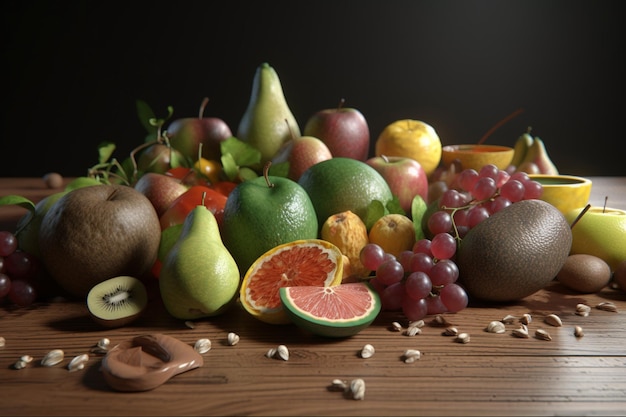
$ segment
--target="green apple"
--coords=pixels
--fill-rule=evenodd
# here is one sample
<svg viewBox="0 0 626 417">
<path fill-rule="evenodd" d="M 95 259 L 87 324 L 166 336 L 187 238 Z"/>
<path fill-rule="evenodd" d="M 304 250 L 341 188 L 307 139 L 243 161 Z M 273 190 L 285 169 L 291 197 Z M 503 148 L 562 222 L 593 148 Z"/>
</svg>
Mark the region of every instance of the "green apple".
<svg viewBox="0 0 626 417">
<path fill-rule="evenodd" d="M 572 244 L 571 253 L 574 254 L 580 253 L 594 255 L 602 259 L 609 264 L 612 270 L 615 270 L 620 262 L 626 259 L 626 211 L 621 209 L 597 207 L 592 206 L 588 210 L 574 225 L 572 229 Z M 581 212 L 580 208 L 570 211 L 565 214 L 567 220 L 571 225 Z"/>
</svg>

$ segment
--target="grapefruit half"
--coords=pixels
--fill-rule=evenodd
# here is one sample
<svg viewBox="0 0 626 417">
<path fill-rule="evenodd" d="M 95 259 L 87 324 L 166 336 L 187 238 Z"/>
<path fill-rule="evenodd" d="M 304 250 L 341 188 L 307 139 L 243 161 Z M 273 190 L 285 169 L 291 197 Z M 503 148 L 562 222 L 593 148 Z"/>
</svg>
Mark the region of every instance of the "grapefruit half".
<svg viewBox="0 0 626 417">
<path fill-rule="evenodd" d="M 356 282 L 324 287 L 303 286 L 280 288 L 280 299 L 287 314 L 296 325 L 317 335 L 328 337 L 348 337 L 358 333 L 370 325 L 377 316 L 381 309 L 381 302 L 378 294 L 367 282 Z"/>
<path fill-rule="evenodd" d="M 240 301 L 245 310 L 258 319 L 271 324 L 287 324 L 292 322 L 284 310 L 280 298 L 279 290 L 283 287 L 295 287 L 299 286 L 322 287 L 337 285 L 342 282 L 343 272 L 343 258 L 342 253 L 338 247 L 331 243 L 320 239 L 302 239 L 279 245 L 269 250 L 259 257 L 250 267 L 244 276 L 240 290 Z"/>
</svg>

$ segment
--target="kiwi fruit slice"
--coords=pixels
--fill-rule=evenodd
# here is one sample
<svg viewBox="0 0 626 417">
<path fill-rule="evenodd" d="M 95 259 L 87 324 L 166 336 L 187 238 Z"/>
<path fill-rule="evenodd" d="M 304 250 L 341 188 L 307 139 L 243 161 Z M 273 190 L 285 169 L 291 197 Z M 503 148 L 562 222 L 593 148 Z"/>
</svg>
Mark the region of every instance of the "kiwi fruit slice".
<svg viewBox="0 0 626 417">
<path fill-rule="evenodd" d="M 87 306 L 91 316 L 96 322 L 105 327 L 120 327 L 128 324 L 136 320 L 147 307 L 148 298 L 146 288 L 142 281 L 132 276 L 118 276 L 104 281 L 96 285 L 88 292 L 87 299 Z"/>
</svg>

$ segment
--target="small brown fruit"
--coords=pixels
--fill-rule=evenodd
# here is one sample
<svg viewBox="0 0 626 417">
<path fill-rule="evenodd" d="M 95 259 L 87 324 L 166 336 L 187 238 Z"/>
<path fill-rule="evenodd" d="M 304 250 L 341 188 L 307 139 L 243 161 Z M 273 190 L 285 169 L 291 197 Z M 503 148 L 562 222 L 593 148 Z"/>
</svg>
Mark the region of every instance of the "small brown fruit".
<svg viewBox="0 0 626 417">
<path fill-rule="evenodd" d="M 593 255 L 585 254 L 571 254 L 566 260 L 563 266 L 557 275 L 558 281 L 568 288 L 581 293 L 594 293 L 599 291 L 605 287 L 609 282 L 611 278 L 611 270 L 608 264 L 600 258 Z"/>
<path fill-rule="evenodd" d="M 613 273 L 613 280 L 621 290 L 626 292 L 626 259 L 618 263 Z"/>
</svg>

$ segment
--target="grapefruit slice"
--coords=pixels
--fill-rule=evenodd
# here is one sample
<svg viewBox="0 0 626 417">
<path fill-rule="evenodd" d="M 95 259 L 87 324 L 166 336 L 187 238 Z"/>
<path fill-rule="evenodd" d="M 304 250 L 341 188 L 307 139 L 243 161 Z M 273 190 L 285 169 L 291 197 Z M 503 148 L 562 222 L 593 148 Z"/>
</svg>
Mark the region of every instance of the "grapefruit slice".
<svg viewBox="0 0 626 417">
<path fill-rule="evenodd" d="M 381 310 L 381 302 L 378 294 L 367 282 L 353 282 L 333 286 L 323 287 L 302 286 L 296 287 L 284 287 L 279 290 L 281 301 L 287 314 L 296 325 L 317 335 L 328 337 L 348 337 L 358 333 L 370 325 Z"/>
<path fill-rule="evenodd" d="M 302 239 L 279 245 L 269 250 L 259 257 L 250 267 L 244 276 L 240 290 L 240 301 L 245 310 L 258 319 L 271 324 L 287 324 L 291 322 L 284 310 L 280 298 L 279 289 L 283 287 L 303 286 L 324 287 L 340 284 L 343 276 L 343 259 L 342 252 L 332 243 L 319 239 Z"/>
</svg>

